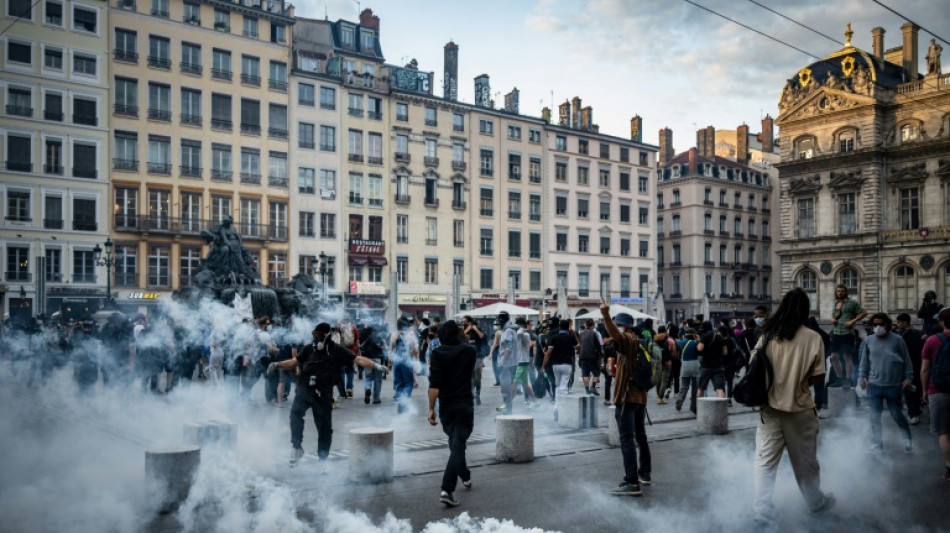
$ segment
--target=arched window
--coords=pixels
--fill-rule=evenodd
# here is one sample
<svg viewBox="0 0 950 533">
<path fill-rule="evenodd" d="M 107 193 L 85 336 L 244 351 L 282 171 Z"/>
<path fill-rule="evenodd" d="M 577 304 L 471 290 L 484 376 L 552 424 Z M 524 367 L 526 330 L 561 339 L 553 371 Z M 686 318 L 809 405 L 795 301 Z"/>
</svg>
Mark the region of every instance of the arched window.
<svg viewBox="0 0 950 533">
<path fill-rule="evenodd" d="M 891 309 L 906 310 L 912 310 L 917 302 L 918 297 L 916 289 L 916 277 L 914 268 L 906 265 L 902 265 L 895 268 L 894 279 L 894 302 Z"/>
<path fill-rule="evenodd" d="M 810 311 L 816 311 L 818 307 L 818 293 L 817 274 L 812 270 L 806 269 L 801 272 L 799 283 L 801 288 L 808 294 L 810 301 Z"/>
<path fill-rule="evenodd" d="M 853 268 L 843 268 L 839 274 L 839 283 L 847 287 L 849 294 L 856 294 L 858 290 L 858 272 Z"/>
<path fill-rule="evenodd" d="M 854 130 L 849 130 L 841 133 L 838 138 L 838 151 L 841 153 L 845 153 L 854 151 L 855 147 L 855 142 L 856 136 Z"/>
<path fill-rule="evenodd" d="M 950 263 L 947 263 L 944 267 L 939 270 L 939 278 L 938 290 L 941 294 L 938 294 L 939 301 L 945 305 L 950 305 L 945 302 L 950 301 Z"/>
<path fill-rule="evenodd" d="M 799 140 L 796 144 L 796 154 L 798 155 L 798 159 L 809 159 L 815 156 L 815 139 L 812 137 L 807 137 Z"/>
<path fill-rule="evenodd" d="M 915 141 L 918 137 L 919 130 L 916 124 L 906 124 L 900 127 L 900 138 L 902 142 Z"/>
</svg>

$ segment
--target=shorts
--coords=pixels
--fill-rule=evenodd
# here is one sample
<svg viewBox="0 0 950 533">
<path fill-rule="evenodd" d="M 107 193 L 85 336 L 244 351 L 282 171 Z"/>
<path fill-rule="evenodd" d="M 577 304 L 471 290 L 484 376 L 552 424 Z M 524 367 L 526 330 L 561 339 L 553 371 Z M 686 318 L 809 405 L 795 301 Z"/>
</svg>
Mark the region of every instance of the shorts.
<svg viewBox="0 0 950 533">
<path fill-rule="evenodd" d="M 699 376 L 697 390 L 702 392 L 706 390 L 708 383 L 712 380 L 714 390 L 725 390 L 725 382 L 724 369 L 720 368 L 701 368 Z"/>
<path fill-rule="evenodd" d="M 529 382 L 529 363 L 520 363 L 516 367 L 512 381 L 513 384 L 519 383 L 526 384 Z"/>
<path fill-rule="evenodd" d="M 592 375 L 599 378 L 601 374 L 600 364 L 597 360 L 580 359 L 578 363 L 582 373 L 582 377 L 586 378 Z"/>
<path fill-rule="evenodd" d="M 931 393 L 928 398 L 930 415 L 931 432 L 940 435 L 945 435 L 950 434 L 950 393 Z"/>
<path fill-rule="evenodd" d="M 830 351 L 833 355 L 835 353 L 854 356 L 857 352 L 855 344 L 855 336 L 852 334 L 847 334 L 841 335 L 831 334 L 831 342 Z"/>
</svg>

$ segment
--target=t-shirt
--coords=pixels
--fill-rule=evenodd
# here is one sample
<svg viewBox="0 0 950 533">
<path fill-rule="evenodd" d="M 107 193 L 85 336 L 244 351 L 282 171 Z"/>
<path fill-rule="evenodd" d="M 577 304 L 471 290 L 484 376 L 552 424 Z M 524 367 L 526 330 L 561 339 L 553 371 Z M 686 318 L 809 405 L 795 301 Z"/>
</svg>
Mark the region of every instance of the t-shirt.
<svg viewBox="0 0 950 533">
<path fill-rule="evenodd" d="M 808 378 L 825 375 L 824 346 L 821 337 L 815 332 L 803 326 L 797 330 L 793 339 L 784 341 L 771 339 L 765 351 L 772 364 L 774 375 L 774 380 L 768 395 L 768 405 L 774 409 L 787 412 L 800 412 L 816 408 Z M 765 340 L 764 335 L 755 346 L 753 358 L 757 355 L 758 348 Z"/>
<path fill-rule="evenodd" d="M 700 368 L 714 369 L 723 368 L 724 359 L 722 353 L 725 346 L 723 338 L 715 332 L 710 332 L 703 336 L 701 342 L 704 344 L 703 349 L 699 354 L 702 358 Z"/>
<path fill-rule="evenodd" d="M 856 301 L 850 298 L 845 298 L 841 303 L 840 314 L 835 324 L 832 329 L 832 334 L 839 335 L 852 334 L 854 329 L 845 328 L 845 323 L 852 320 L 865 311 Z M 836 301 L 833 308 L 834 311 L 838 311 L 838 301 Z"/>
<path fill-rule="evenodd" d="M 935 334 L 928 337 L 925 342 L 922 353 L 922 360 L 930 361 L 931 370 L 937 354 L 937 353 L 942 343 L 940 337 Z M 927 391 L 928 394 L 936 394 L 940 392 L 936 387 L 933 382 L 931 373 L 931 379 Z M 944 335 L 950 338 L 950 329 L 944 329 L 943 331 Z"/>
<path fill-rule="evenodd" d="M 429 386 L 433 389 L 438 389 L 438 399 L 444 403 L 460 403 L 473 404 L 472 388 L 471 384 L 476 357 L 474 348 L 467 344 L 460 345 L 441 345 L 432 351 L 430 359 L 430 367 Z"/>
<path fill-rule="evenodd" d="M 698 358 L 698 353 L 697 349 L 698 343 L 695 339 L 684 339 L 679 342 L 680 353 L 682 354 L 682 361 L 696 361 Z"/>
<path fill-rule="evenodd" d="M 562 330 L 550 337 L 549 345 L 552 349 L 552 353 L 548 363 L 551 365 L 558 365 L 562 364 L 573 365 L 574 361 L 575 347 L 577 344 L 575 337 L 568 332 Z"/>
<path fill-rule="evenodd" d="M 593 329 L 584 329 L 579 334 L 581 346 L 580 359 L 588 361 L 595 361 L 601 357 L 603 341 L 600 333 Z"/>
<path fill-rule="evenodd" d="M 348 350 L 333 343 L 327 343 L 326 349 L 321 352 L 316 350 L 314 343 L 309 343 L 297 356 L 299 371 L 298 376 L 298 386 L 307 387 L 311 375 L 316 376 L 316 390 L 323 396 L 330 395 L 342 368 L 351 368 L 357 356 Z"/>
</svg>

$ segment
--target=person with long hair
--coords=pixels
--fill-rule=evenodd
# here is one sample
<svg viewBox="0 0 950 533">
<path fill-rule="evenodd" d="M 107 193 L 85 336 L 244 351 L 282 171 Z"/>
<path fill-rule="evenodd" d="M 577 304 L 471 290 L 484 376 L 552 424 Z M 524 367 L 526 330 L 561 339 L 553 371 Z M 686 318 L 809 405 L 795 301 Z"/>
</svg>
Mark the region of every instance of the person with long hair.
<svg viewBox="0 0 950 533">
<path fill-rule="evenodd" d="M 832 494 L 820 491 L 820 470 L 817 454 L 817 438 L 819 430 L 819 420 L 815 403 L 810 392 L 811 385 L 823 383 L 825 374 L 824 347 L 820 336 L 807 327 L 810 306 L 809 297 L 800 287 L 785 294 L 775 314 L 764 322 L 762 337 L 756 345 L 756 355 L 762 345 L 773 367 L 774 375 L 769 391 L 767 404 L 762 408 L 756 434 L 755 487 L 754 509 L 756 522 L 765 526 L 775 524 L 772 497 L 779 463 L 786 449 L 797 483 L 810 513 L 822 513 L 832 508 L 836 502 Z"/>
</svg>

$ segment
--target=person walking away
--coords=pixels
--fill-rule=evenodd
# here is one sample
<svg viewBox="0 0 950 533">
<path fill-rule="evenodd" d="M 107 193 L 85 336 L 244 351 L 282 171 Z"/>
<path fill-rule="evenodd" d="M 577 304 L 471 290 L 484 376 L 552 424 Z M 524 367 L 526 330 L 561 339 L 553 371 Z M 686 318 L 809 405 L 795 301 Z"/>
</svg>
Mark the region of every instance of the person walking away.
<svg viewBox="0 0 950 533">
<path fill-rule="evenodd" d="M 624 470 L 623 481 L 610 493 L 619 496 L 642 496 L 641 483 L 647 485 L 652 484 L 651 471 L 651 455 L 645 431 L 647 392 L 636 387 L 631 378 L 636 368 L 640 350 L 639 342 L 635 333 L 633 317 L 626 313 L 619 313 L 614 320 L 610 316 L 610 305 L 602 298 L 600 308 L 606 330 L 617 351 L 616 377 L 617 382 L 612 399 L 619 434 Z"/>
<path fill-rule="evenodd" d="M 927 391 L 927 402 L 930 410 L 931 432 L 937 434 L 939 447 L 945 467 L 944 480 L 950 482 L 950 307 L 941 310 L 937 316 L 943 329 L 940 333 L 929 336 L 925 342 L 922 354 L 921 381 Z"/>
<path fill-rule="evenodd" d="M 361 355 L 360 350 L 360 339 L 356 325 L 350 322 L 349 317 L 344 316 L 336 329 L 339 334 L 339 345 L 357 355 Z M 348 399 L 353 397 L 353 385 L 355 374 L 354 367 L 342 369 L 341 379 L 338 383 L 338 391 L 340 398 Z"/>
<path fill-rule="evenodd" d="M 549 345 L 545 353 L 545 357 L 542 365 L 544 369 L 548 369 L 553 375 L 556 387 L 554 416 L 557 421 L 557 399 L 568 394 L 568 385 L 573 365 L 573 360 L 577 343 L 576 337 L 570 331 L 570 320 L 559 320 L 557 333 L 550 337 Z"/>
<path fill-rule="evenodd" d="M 884 401 L 886 403 L 891 417 L 904 434 L 904 452 L 913 453 L 912 437 L 908 423 L 902 412 L 902 390 L 912 386 L 913 368 L 906 345 L 901 337 L 891 332 L 892 323 L 890 318 L 885 312 L 872 315 L 871 322 L 874 334 L 866 338 L 859 347 L 860 361 L 858 373 L 860 387 L 867 389 L 867 399 L 870 409 L 871 435 L 871 451 L 883 451 L 881 419 Z"/>
<path fill-rule="evenodd" d="M 458 506 L 459 502 L 454 494 L 459 478 L 465 488 L 472 488 L 471 473 L 467 466 L 465 457 L 466 443 L 473 430 L 474 422 L 474 410 L 471 384 L 477 356 L 473 347 L 463 340 L 464 334 L 454 320 L 449 320 L 442 325 L 439 331 L 440 344 L 430 355 L 430 373 L 428 397 L 428 421 L 432 426 L 437 424 L 435 406 L 437 399 L 439 406 L 438 417 L 447 436 L 450 453 L 443 476 L 439 501 L 449 507 Z"/>
<path fill-rule="evenodd" d="M 361 340 L 360 352 L 362 356 L 378 364 L 384 364 L 383 347 L 374 333 L 373 327 L 369 325 L 365 325 L 359 332 L 359 337 Z M 380 396 L 381 392 L 383 372 L 378 371 L 374 368 L 363 371 L 364 379 L 364 404 L 380 404 L 381 400 Z"/>
<path fill-rule="evenodd" d="M 676 398 L 675 406 L 677 411 L 681 410 L 686 397 L 688 393 L 690 397 L 689 409 L 695 416 L 696 412 L 697 385 L 700 373 L 700 364 L 698 354 L 698 333 L 693 329 L 687 329 L 684 339 L 680 341 L 679 349 L 682 361 L 680 390 Z"/>
<path fill-rule="evenodd" d="M 669 383 L 666 398 L 670 396 L 669 388 L 671 388 L 674 395 L 678 395 L 680 388 L 680 379 L 682 366 L 681 355 L 679 351 L 679 343 L 681 332 L 680 328 L 675 324 L 669 324 L 668 329 L 668 338 L 673 341 L 676 351 L 673 357 L 671 366 Z"/>
<path fill-rule="evenodd" d="M 736 374 L 746 363 L 744 358 L 736 342 L 733 329 L 724 326 L 719 328 L 718 332 L 723 339 L 724 345 L 726 349 L 723 358 L 723 366 L 726 389 L 726 396 L 728 399 L 728 406 L 732 408 L 732 400 L 734 383 Z"/>
<path fill-rule="evenodd" d="M 392 334 L 389 345 L 389 357 L 393 365 L 395 397 L 397 406 L 397 413 L 403 413 L 407 411 L 412 391 L 416 385 L 414 367 L 418 364 L 419 350 L 417 340 L 417 332 L 413 330 L 408 320 L 400 318 L 397 322 L 397 331 Z"/>
<path fill-rule="evenodd" d="M 510 319 L 510 315 L 506 312 L 502 311 L 497 318 L 498 323 L 502 324 L 502 333 L 498 351 L 498 380 L 500 384 L 503 404 L 495 409 L 499 412 L 511 414 L 513 412 L 514 384 L 513 380 L 518 361 L 518 355 L 520 348 L 520 343 L 518 337 L 518 325 Z"/>
<path fill-rule="evenodd" d="M 826 356 L 830 353 L 831 339 L 830 335 L 823 330 L 819 325 L 815 316 L 811 315 L 806 323 L 807 327 L 818 334 L 821 338 Z M 822 416 L 821 410 L 827 409 L 828 397 L 828 390 L 825 383 L 813 385 L 814 391 L 814 396 L 820 419 Z M 826 367 L 827 369 L 827 360 Z"/>
<path fill-rule="evenodd" d="M 825 373 L 824 352 L 820 336 L 806 327 L 810 307 L 808 295 L 799 287 L 785 294 L 774 315 L 764 322 L 762 337 L 754 348 L 764 347 L 774 372 L 767 403 L 760 411 L 760 420 L 756 430 L 755 485 L 754 509 L 756 522 L 759 526 L 774 527 L 775 514 L 772 499 L 779 462 L 786 449 L 797 483 L 810 513 L 823 513 L 835 505 L 834 495 L 820 490 L 820 468 L 817 455 L 817 440 L 819 429 L 819 421 L 809 385 L 823 382 Z"/>
<path fill-rule="evenodd" d="M 342 368 L 356 364 L 365 368 L 371 368 L 381 372 L 388 372 L 387 368 L 366 358 L 356 355 L 333 342 L 330 337 L 333 328 L 327 323 L 320 323 L 312 331 L 313 342 L 304 347 L 295 358 L 284 361 L 271 363 L 266 371 L 272 373 L 278 370 L 298 370 L 298 380 L 293 405 L 290 412 L 291 449 L 290 465 L 295 466 L 305 453 L 302 446 L 304 423 L 304 417 L 308 409 L 311 410 L 318 436 L 317 454 L 321 467 L 321 472 L 327 472 L 327 461 L 332 441 L 332 403 L 333 385 L 339 377 Z"/>
<path fill-rule="evenodd" d="M 698 354 L 700 358 L 700 371 L 697 390 L 697 397 L 704 397 L 708 385 L 711 381 L 718 397 L 725 398 L 725 390 L 724 359 L 727 350 L 724 340 L 717 331 L 713 330 L 711 322 L 706 321 L 702 323 L 702 336 L 697 346 Z"/>
<path fill-rule="evenodd" d="M 913 386 L 904 389 L 904 398 L 907 404 L 908 424 L 913 425 L 920 424 L 920 416 L 922 412 L 922 401 L 925 390 L 920 379 L 921 359 L 924 342 L 922 332 L 912 327 L 910 314 L 902 313 L 897 316 L 895 333 L 904 340 L 913 368 Z"/>
<path fill-rule="evenodd" d="M 848 288 L 839 284 L 834 291 L 836 299 L 832 314 L 832 323 L 833 327 L 831 332 L 832 350 L 831 358 L 836 378 L 829 386 L 850 388 L 854 383 L 854 371 L 856 338 L 854 330 L 856 325 L 869 314 L 854 300 L 848 297 Z"/>
<path fill-rule="evenodd" d="M 489 354 L 491 360 L 494 382 L 492 386 L 495 387 L 500 387 L 499 374 L 500 371 L 498 366 L 499 350 L 500 343 L 503 330 L 505 324 L 499 322 L 497 316 L 493 326 L 494 327 L 494 331 Z"/>
<path fill-rule="evenodd" d="M 944 306 L 936 301 L 937 297 L 936 291 L 929 290 L 924 293 L 923 301 L 916 316 L 923 321 L 923 326 L 922 330 L 925 340 L 927 336 L 937 334 L 941 332 L 941 325 L 937 317 L 943 307 Z"/>
<path fill-rule="evenodd" d="M 472 317 L 467 315 L 463 317 L 462 326 L 463 334 L 469 345 L 472 346 L 476 353 L 476 361 L 473 376 L 474 397 L 476 405 L 481 405 L 481 400 L 480 396 L 482 385 L 482 374 L 484 367 L 484 361 L 488 354 L 488 344 L 487 335 L 479 329 L 476 323 Z"/>
<path fill-rule="evenodd" d="M 579 364 L 581 371 L 585 392 L 589 395 L 599 395 L 595 389 L 600 380 L 600 372 L 601 360 L 603 356 L 603 339 L 600 334 L 595 328 L 595 323 L 593 319 L 587 319 L 585 323 L 585 328 L 579 332 L 578 336 L 580 341 L 580 351 Z M 591 385 L 591 375 L 593 375 L 593 388 Z"/>
<path fill-rule="evenodd" d="M 518 317 L 515 321 L 517 329 L 514 345 L 512 345 L 513 355 L 516 361 L 516 365 L 510 387 L 510 407 L 513 407 L 514 398 L 517 394 L 517 387 L 520 383 L 525 395 L 525 401 L 529 410 L 538 407 L 537 399 L 532 388 L 530 376 L 530 369 L 532 362 L 531 350 L 533 345 L 528 328 L 528 321 L 523 317 Z"/>
<path fill-rule="evenodd" d="M 666 326 L 660 325 L 657 329 L 657 334 L 654 338 L 654 342 L 659 348 L 661 352 L 662 372 L 657 388 L 657 403 L 661 405 L 668 404 L 667 399 L 669 392 L 669 383 L 673 362 L 676 357 L 677 350 L 676 344 L 668 334 Z"/>
</svg>

